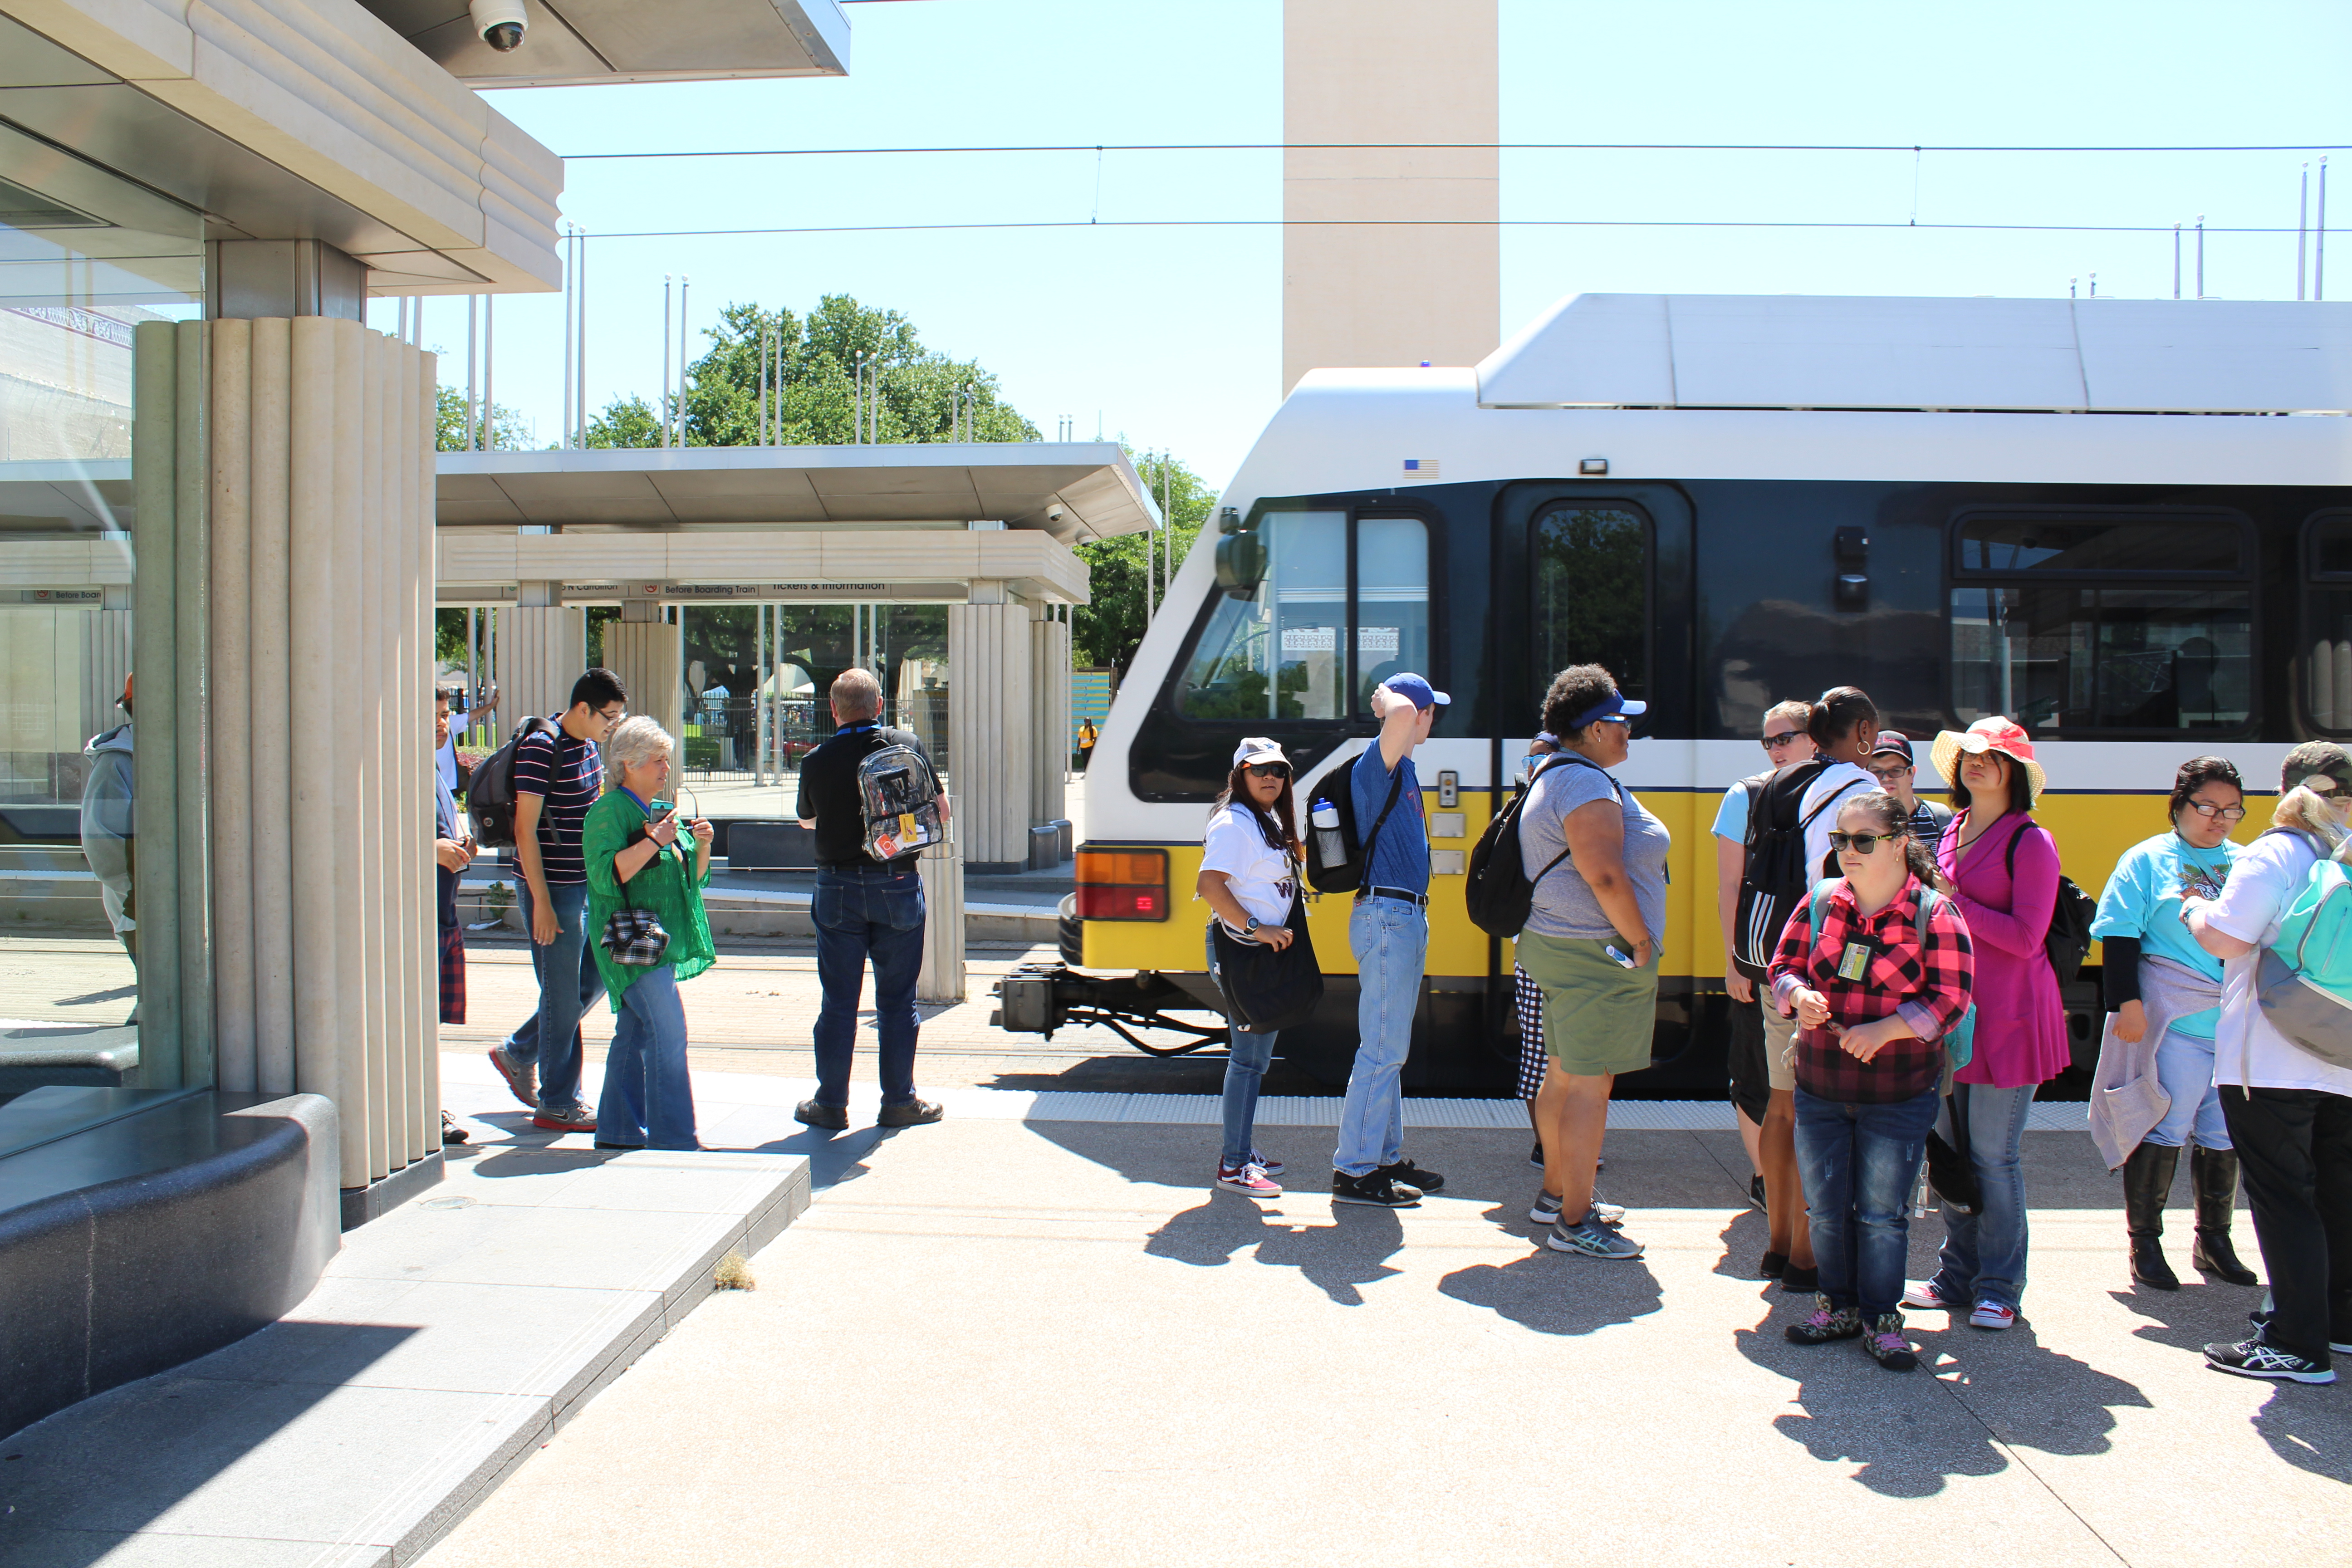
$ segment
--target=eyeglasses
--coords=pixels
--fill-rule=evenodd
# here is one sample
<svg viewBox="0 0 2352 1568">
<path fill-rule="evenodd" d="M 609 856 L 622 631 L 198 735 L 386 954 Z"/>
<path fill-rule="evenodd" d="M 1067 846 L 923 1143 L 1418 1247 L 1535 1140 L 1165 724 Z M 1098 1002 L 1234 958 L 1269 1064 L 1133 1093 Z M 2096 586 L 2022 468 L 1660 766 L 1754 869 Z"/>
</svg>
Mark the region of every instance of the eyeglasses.
<svg viewBox="0 0 2352 1568">
<path fill-rule="evenodd" d="M 1883 783 L 1893 782 L 1913 772 L 1913 767 L 1906 763 L 1883 768 L 1874 767 L 1867 769 L 1873 776 Z"/>
<path fill-rule="evenodd" d="M 1762 736 L 1760 745 L 1768 751 L 1775 751 L 1790 744 L 1808 732 L 1800 731 L 1790 731 Z"/>
<path fill-rule="evenodd" d="M 2208 821 L 2218 820 L 2233 824 L 2242 820 L 2248 815 L 2242 806 L 2219 806 L 2191 799 L 2184 804 Z"/>
<path fill-rule="evenodd" d="M 1611 714 L 1602 716 L 1591 721 L 1611 723 L 1629 728 L 1633 720 L 1629 716 L 1622 714 Z"/>
<path fill-rule="evenodd" d="M 597 717 L 607 725 L 616 725 L 626 715 L 627 710 L 623 706 L 609 711 L 599 710 Z"/>
<path fill-rule="evenodd" d="M 1880 842 L 1895 840 L 1906 836 L 1898 832 L 1877 834 L 1860 834 L 1832 831 L 1827 837 L 1832 850 L 1849 850 L 1861 855 L 1870 855 Z"/>
<path fill-rule="evenodd" d="M 1249 776 L 1261 779 L 1288 779 L 1291 773 L 1289 765 L 1282 761 L 1246 764 L 1245 771 Z"/>
</svg>

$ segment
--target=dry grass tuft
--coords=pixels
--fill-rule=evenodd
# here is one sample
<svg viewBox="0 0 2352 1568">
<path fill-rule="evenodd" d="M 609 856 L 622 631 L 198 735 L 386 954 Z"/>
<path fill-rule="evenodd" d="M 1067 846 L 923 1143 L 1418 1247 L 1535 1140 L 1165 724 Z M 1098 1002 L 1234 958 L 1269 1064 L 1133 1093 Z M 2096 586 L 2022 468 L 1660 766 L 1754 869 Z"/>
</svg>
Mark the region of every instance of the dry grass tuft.
<svg viewBox="0 0 2352 1568">
<path fill-rule="evenodd" d="M 751 1290 L 756 1289 L 756 1281 L 749 1268 L 747 1259 L 740 1252 L 730 1251 L 720 1259 L 715 1269 L 715 1287 L 721 1290 Z"/>
</svg>

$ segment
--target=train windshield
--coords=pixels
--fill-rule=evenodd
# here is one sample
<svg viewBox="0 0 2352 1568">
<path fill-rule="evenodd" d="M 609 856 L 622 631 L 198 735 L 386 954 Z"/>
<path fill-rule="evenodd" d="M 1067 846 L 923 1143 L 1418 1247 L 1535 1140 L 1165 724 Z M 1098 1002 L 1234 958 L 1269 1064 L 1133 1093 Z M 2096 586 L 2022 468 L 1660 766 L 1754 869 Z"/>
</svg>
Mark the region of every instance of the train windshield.
<svg viewBox="0 0 2352 1568">
<path fill-rule="evenodd" d="M 1353 520 L 1341 510 L 1267 511 L 1257 526 L 1264 541 L 1264 574 L 1246 595 L 1219 598 L 1187 664 L 1176 695 L 1179 711 L 1195 721 L 1339 721 L 1362 710 L 1370 688 L 1397 670 L 1429 668 L 1428 531 L 1419 518 L 1370 516 Z"/>
</svg>

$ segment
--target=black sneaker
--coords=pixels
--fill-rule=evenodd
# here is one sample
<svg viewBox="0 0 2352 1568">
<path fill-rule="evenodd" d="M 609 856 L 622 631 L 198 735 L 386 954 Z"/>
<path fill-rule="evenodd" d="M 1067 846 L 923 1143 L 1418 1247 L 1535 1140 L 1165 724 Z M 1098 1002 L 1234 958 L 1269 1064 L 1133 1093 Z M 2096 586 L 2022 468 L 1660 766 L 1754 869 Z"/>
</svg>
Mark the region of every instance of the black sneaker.
<svg viewBox="0 0 2352 1568">
<path fill-rule="evenodd" d="M 1361 1177 L 1352 1177 L 1341 1172 L 1334 1171 L 1331 1194 L 1334 1202 L 1394 1208 L 1416 1205 L 1423 1195 L 1419 1189 L 1393 1180 L 1381 1170 Z"/>
<path fill-rule="evenodd" d="M 1800 1267 L 1789 1264 L 1784 1266 L 1780 1277 L 1780 1289 L 1792 1294 L 1808 1295 L 1817 1292 L 1819 1277 L 1817 1266 Z"/>
<path fill-rule="evenodd" d="M 1532 1167 L 1540 1170 L 1546 1167 L 1542 1142 L 1538 1140 L 1534 1144 L 1528 1162 Z"/>
<path fill-rule="evenodd" d="M 1749 1192 L 1750 1200 L 1754 1207 L 1760 1211 L 1768 1210 L 1767 1192 L 1764 1180 L 1759 1173 L 1752 1177 Z"/>
<path fill-rule="evenodd" d="M 1443 1189 L 1445 1181 L 1442 1175 L 1417 1167 L 1411 1159 L 1405 1158 L 1392 1164 L 1379 1166 L 1374 1173 L 1418 1190 L 1418 1194 L 1433 1193 Z"/>
<path fill-rule="evenodd" d="M 1890 1312 L 1875 1318 L 1864 1320 L 1863 1349 L 1884 1369 L 1897 1372 L 1907 1372 L 1917 1365 L 1917 1355 L 1903 1336 L 1904 1320 L 1899 1312 Z"/>
<path fill-rule="evenodd" d="M 839 1131 L 846 1131 L 848 1123 L 846 1106 L 826 1106 L 814 1100 L 800 1101 L 793 1113 L 795 1121 L 813 1128 Z"/>
<path fill-rule="evenodd" d="M 2214 1369 L 2243 1377 L 2313 1384 L 2333 1384 L 2336 1376 L 2331 1369 L 2301 1355 L 2266 1344 L 2260 1334 L 2235 1344 L 2209 1344 L 2203 1348 L 2207 1363 Z"/>
<path fill-rule="evenodd" d="M 877 1125 L 883 1128 L 898 1128 L 939 1122 L 944 1116 L 943 1106 L 938 1102 L 925 1100 L 919 1098 L 902 1104 L 883 1106 L 877 1115 Z"/>
<path fill-rule="evenodd" d="M 1864 1331 L 1864 1323 L 1856 1308 L 1834 1308 L 1825 1295 L 1817 1294 L 1815 1310 L 1804 1320 L 1786 1326 L 1784 1332 L 1789 1341 L 1801 1344 L 1817 1344 L 1837 1340 L 1859 1337 Z"/>
</svg>

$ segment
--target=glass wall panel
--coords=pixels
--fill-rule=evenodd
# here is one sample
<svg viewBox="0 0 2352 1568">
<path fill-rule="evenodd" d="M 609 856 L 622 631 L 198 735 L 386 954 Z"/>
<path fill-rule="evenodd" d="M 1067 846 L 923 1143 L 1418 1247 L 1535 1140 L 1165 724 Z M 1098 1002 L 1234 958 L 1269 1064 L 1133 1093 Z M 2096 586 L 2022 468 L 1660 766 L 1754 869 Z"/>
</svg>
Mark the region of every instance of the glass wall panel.
<svg viewBox="0 0 2352 1568">
<path fill-rule="evenodd" d="M 133 785 L 131 438 L 135 328 L 143 321 L 194 320 L 202 311 L 201 215 L 0 123 L 0 1102 L 43 1085 L 135 1086 L 141 889 L 134 875 L 140 806 Z"/>
<path fill-rule="evenodd" d="M 1532 540 L 1534 609 L 1531 620 L 1538 696 L 1554 673 L 1572 666 L 1594 662 L 1609 669 L 1625 696 L 1646 700 L 1649 611 L 1649 531 L 1643 516 L 1622 506 L 1559 506 L 1537 518 Z"/>
<path fill-rule="evenodd" d="M 1339 511 L 1269 512 L 1258 526 L 1265 539 L 1265 572 L 1249 596 L 1220 598 L 1179 686 L 1178 707 L 1186 717 L 1202 721 L 1336 720 L 1344 717 L 1343 629 L 1347 617 L 1347 515 Z"/>
</svg>

